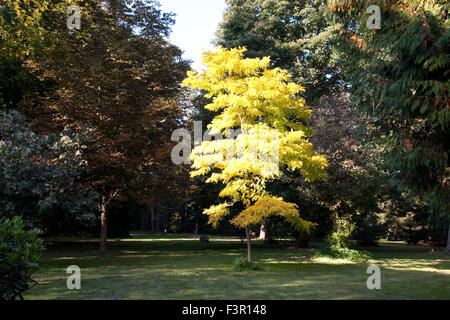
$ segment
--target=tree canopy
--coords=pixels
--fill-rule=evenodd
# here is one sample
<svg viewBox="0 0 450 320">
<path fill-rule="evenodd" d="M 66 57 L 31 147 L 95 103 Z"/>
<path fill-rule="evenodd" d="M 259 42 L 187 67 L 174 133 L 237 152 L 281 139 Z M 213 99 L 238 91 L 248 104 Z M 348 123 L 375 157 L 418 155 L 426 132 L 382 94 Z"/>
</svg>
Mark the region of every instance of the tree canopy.
<svg viewBox="0 0 450 320">
<path fill-rule="evenodd" d="M 207 91 L 206 97 L 214 98 L 205 108 L 214 111 L 221 111 L 208 126 L 212 134 L 224 134 L 229 139 L 219 139 L 204 142 L 192 151 L 193 167 L 192 177 L 212 173 L 207 182 L 226 184 L 218 196 L 231 200 L 205 209 L 204 213 L 208 215 L 210 223 L 215 224 L 224 216 L 228 214 L 228 208 L 237 202 L 242 203 L 245 208 L 232 222 L 240 227 L 247 227 L 252 224 L 261 223 L 263 216 L 275 214 L 285 216 L 297 229 L 308 232 L 311 224 L 300 219 L 295 205 L 285 202 L 280 198 L 271 196 L 265 188 L 266 182 L 280 177 L 281 173 L 280 168 L 285 166 L 293 170 L 298 169 L 306 179 L 311 181 L 324 177 L 324 170 L 327 164 L 325 157 L 315 153 L 308 139 L 312 132 L 304 123 L 312 115 L 310 110 L 298 93 L 304 89 L 298 84 L 291 82 L 288 72 L 279 68 L 269 69 L 270 58 L 244 58 L 245 47 L 231 50 L 220 49 L 216 52 L 207 52 L 202 61 L 208 66 L 208 70 L 199 74 L 191 71 L 183 83 L 197 89 Z M 230 138 L 230 129 L 241 129 L 236 138 Z"/>
</svg>

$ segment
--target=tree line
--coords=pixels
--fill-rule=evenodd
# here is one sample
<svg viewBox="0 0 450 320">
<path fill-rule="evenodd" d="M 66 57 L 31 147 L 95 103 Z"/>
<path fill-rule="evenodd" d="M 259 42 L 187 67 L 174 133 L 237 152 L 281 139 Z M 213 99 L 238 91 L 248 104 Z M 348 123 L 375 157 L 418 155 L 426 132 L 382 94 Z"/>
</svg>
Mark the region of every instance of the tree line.
<svg viewBox="0 0 450 320">
<path fill-rule="evenodd" d="M 237 233 L 240 227 L 257 234 L 262 224 L 268 241 L 292 236 L 300 246 L 312 239 L 323 240 L 344 228 L 350 237 L 362 245 L 373 245 L 382 237 L 415 243 L 421 239 L 435 244 L 445 243 L 449 229 L 449 125 L 450 121 L 449 88 L 449 40 L 448 3 L 439 0 L 413 1 L 322 1 L 228 0 L 225 14 L 217 32 L 216 43 L 226 52 L 241 52 L 225 58 L 218 53 L 206 55 L 211 60 L 261 61 L 259 67 L 238 68 L 227 74 L 214 74 L 220 82 L 231 76 L 229 97 L 217 101 L 218 87 L 191 79 L 184 82 L 197 90 L 181 85 L 191 67 L 182 57 L 182 51 L 167 40 L 175 16 L 161 11 L 156 1 L 133 0 L 35 1 L 6 0 L 0 7 L 0 103 L 4 111 L 0 120 L 0 189 L 0 217 L 22 216 L 26 222 L 48 234 L 101 233 L 101 252 L 105 253 L 107 236 L 116 236 L 118 226 L 144 228 L 150 211 L 154 218 L 154 208 L 160 208 L 162 230 L 205 233 L 212 232 Z M 171 163 L 171 151 L 176 143 L 169 138 L 177 128 L 191 128 L 193 120 L 201 120 L 218 130 L 240 127 L 245 131 L 266 125 L 263 130 L 301 128 L 312 150 L 288 156 L 276 179 L 263 180 L 264 190 L 255 186 L 255 172 L 238 170 L 230 176 L 216 171 L 212 186 L 202 174 L 190 179 L 190 167 Z M 237 83 L 267 92 L 241 122 L 231 121 L 239 112 L 226 107 L 233 104 L 232 95 L 246 95 L 233 85 Z M 285 90 L 283 83 L 299 83 L 305 89 L 284 92 L 297 98 L 291 101 L 263 86 L 279 79 L 278 91 Z M 81 29 L 67 29 L 68 5 L 79 5 L 82 13 Z M 367 9 L 373 3 L 380 7 L 381 29 L 367 29 Z M 323 175 L 307 164 L 303 171 L 298 163 L 318 154 L 326 158 Z M 293 209 L 313 228 L 296 228 L 279 217 L 292 215 Z M 291 114 L 290 107 L 297 101 L 305 106 L 302 114 Z M 259 74 L 265 69 L 265 81 L 247 80 L 241 76 Z M 218 194 L 241 201 L 232 206 L 224 205 Z M 265 211 L 277 214 L 265 214 L 253 220 L 239 218 L 245 211 L 248 217 Z M 222 219 L 211 219 L 217 230 L 207 223 L 215 214 Z M 257 202 L 262 193 L 274 196 Z M 221 110 L 229 112 L 220 122 Z M 322 179 L 309 179 L 311 172 Z M 194 168 L 202 171 L 203 163 Z"/>
</svg>

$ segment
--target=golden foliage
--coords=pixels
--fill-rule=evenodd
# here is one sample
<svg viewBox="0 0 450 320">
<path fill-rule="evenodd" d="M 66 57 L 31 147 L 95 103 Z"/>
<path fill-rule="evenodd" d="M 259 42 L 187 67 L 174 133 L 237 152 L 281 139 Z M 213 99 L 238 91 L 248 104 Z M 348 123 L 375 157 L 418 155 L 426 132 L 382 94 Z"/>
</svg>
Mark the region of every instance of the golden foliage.
<svg viewBox="0 0 450 320">
<path fill-rule="evenodd" d="M 293 225 L 296 230 L 300 232 L 309 233 L 310 229 L 313 224 L 300 218 L 296 204 L 285 202 L 282 198 L 269 196 L 260 199 L 254 204 L 248 207 L 232 220 L 232 223 L 241 228 L 254 224 L 259 224 L 264 220 L 262 219 L 274 215 L 283 216 L 289 223 Z"/>
<path fill-rule="evenodd" d="M 214 99 L 205 108 L 214 111 L 222 111 L 208 126 L 212 134 L 226 135 L 228 139 L 205 141 L 193 150 L 190 157 L 193 161 L 191 176 L 195 177 L 210 174 L 206 182 L 215 183 L 222 182 L 225 186 L 218 196 L 231 199 L 233 203 L 224 203 L 207 209 L 204 213 L 209 215 L 211 224 L 216 225 L 228 212 L 228 207 L 237 202 L 242 202 L 246 208 L 233 222 L 240 227 L 261 222 L 263 217 L 273 214 L 282 215 L 300 230 L 309 230 L 310 225 L 305 221 L 300 219 L 295 205 L 284 202 L 281 198 L 274 198 L 265 191 L 266 182 L 281 177 L 280 167 L 286 167 L 292 170 L 300 170 L 305 179 L 311 181 L 324 178 L 327 162 L 324 156 L 316 154 L 307 139 L 314 132 L 303 124 L 311 117 L 311 111 L 299 94 L 305 89 L 299 84 L 290 82 L 290 76 L 287 71 L 279 68 L 269 69 L 270 61 L 269 57 L 251 59 L 244 57 L 245 48 L 225 49 L 220 46 L 217 52 L 206 52 L 202 61 L 209 68 L 202 73 L 188 72 L 188 76 L 182 83 L 187 86 L 207 92 L 206 96 Z M 237 136 L 229 137 L 229 130 L 241 129 Z"/>
</svg>

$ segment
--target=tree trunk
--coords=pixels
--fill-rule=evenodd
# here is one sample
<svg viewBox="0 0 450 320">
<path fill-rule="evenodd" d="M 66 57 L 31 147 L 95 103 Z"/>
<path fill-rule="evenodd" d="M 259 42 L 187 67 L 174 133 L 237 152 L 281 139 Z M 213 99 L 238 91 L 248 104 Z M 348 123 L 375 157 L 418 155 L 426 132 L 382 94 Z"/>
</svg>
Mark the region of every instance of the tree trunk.
<svg viewBox="0 0 450 320">
<path fill-rule="evenodd" d="M 248 257 L 248 262 L 252 262 L 251 251 L 251 243 L 250 232 L 249 227 L 247 227 L 245 228 L 247 240 Z"/>
<path fill-rule="evenodd" d="M 449 228 L 448 233 L 447 244 L 445 252 L 446 254 L 450 255 L 450 225 Z"/>
<path fill-rule="evenodd" d="M 156 232 L 155 225 L 155 209 L 154 205 L 151 205 L 150 209 L 151 217 L 151 232 Z"/>
<path fill-rule="evenodd" d="M 258 239 L 261 240 L 266 240 L 266 236 L 265 227 L 263 223 L 260 228 L 260 234 Z"/>
<path fill-rule="evenodd" d="M 105 198 L 103 197 L 102 196 L 101 211 L 101 225 L 100 244 L 100 252 L 102 255 L 106 253 L 107 237 L 107 214 Z"/>
<path fill-rule="evenodd" d="M 145 209 L 142 209 L 141 212 L 141 231 L 145 231 L 146 232 L 150 231 L 150 216 L 149 212 L 148 207 L 145 207 Z"/>
</svg>

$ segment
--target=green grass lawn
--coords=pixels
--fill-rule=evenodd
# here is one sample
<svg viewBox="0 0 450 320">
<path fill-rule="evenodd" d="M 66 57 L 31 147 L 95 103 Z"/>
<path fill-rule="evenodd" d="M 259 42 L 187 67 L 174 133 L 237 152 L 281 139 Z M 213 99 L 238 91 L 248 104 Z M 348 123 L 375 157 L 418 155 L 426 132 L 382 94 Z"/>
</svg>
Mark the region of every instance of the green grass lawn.
<svg viewBox="0 0 450 320">
<path fill-rule="evenodd" d="M 48 239 L 54 242 L 42 255 L 40 270 L 32 277 L 40 283 L 24 295 L 25 299 L 450 299 L 450 258 L 442 253 L 431 253 L 429 247 L 419 245 L 415 246 L 391 242 L 382 242 L 379 248 L 366 249 L 374 256 L 368 263 L 357 263 L 345 260 L 318 258 L 315 249 L 296 250 L 286 247 L 272 246 L 254 242 L 253 257 L 260 269 L 255 271 L 236 271 L 233 265 L 235 258 L 246 255 L 246 248 L 237 238 L 221 237 L 212 237 L 210 243 L 202 243 L 188 235 L 150 235 L 136 232 L 131 239 L 120 239 L 112 240 L 106 256 L 98 256 L 97 239 L 69 238 L 58 238 Z M 367 290 L 366 281 L 369 276 L 366 272 L 369 263 L 381 267 L 381 290 Z M 67 277 L 66 270 L 69 265 L 78 265 L 81 269 L 81 290 L 68 290 L 66 286 Z"/>
</svg>

